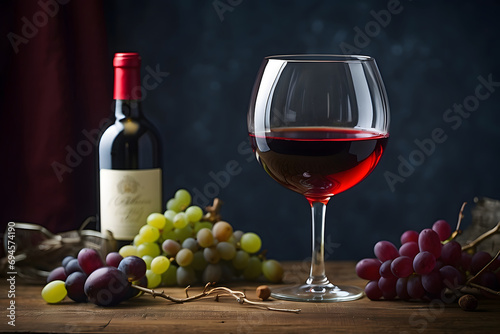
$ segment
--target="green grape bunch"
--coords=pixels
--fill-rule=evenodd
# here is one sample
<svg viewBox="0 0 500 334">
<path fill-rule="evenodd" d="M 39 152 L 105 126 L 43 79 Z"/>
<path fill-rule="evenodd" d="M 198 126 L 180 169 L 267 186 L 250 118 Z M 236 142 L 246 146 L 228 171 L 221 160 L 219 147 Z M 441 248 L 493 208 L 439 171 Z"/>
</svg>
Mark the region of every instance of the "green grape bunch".
<svg viewBox="0 0 500 334">
<path fill-rule="evenodd" d="M 214 199 L 214 205 L 207 207 L 206 214 L 200 206 L 192 205 L 192 195 L 185 189 L 178 189 L 172 198 L 166 202 L 166 211 L 162 213 L 151 213 L 134 238 L 133 244 L 124 246 L 118 251 L 122 257 L 135 256 L 142 258 L 146 264 L 147 287 L 151 289 L 160 286 L 184 286 L 198 283 L 203 284 L 211 282 L 226 282 L 239 279 L 252 280 L 264 279 L 272 283 L 282 282 L 283 270 L 281 264 L 275 260 L 267 260 L 262 253 L 258 254 L 262 247 L 262 241 L 259 235 L 253 232 L 245 232 L 238 230 L 234 230 L 232 225 L 225 221 L 221 220 L 219 212 L 221 203 L 218 199 Z"/>
</svg>

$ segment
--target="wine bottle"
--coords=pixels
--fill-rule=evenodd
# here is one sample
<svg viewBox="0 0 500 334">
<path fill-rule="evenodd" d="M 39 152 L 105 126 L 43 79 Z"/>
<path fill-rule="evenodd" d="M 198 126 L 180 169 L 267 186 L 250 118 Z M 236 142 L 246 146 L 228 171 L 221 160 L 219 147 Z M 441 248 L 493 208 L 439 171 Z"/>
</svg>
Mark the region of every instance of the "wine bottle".
<svg viewBox="0 0 500 334">
<path fill-rule="evenodd" d="M 129 243 L 139 231 L 140 227 L 146 223 L 147 216 L 154 212 L 161 212 L 162 206 L 162 172 L 160 166 L 160 150 L 159 139 L 153 126 L 144 116 L 141 109 L 140 65 L 141 59 L 138 53 L 116 53 L 113 61 L 114 69 L 114 78 L 115 122 L 102 133 L 99 143 L 99 199 L 100 215 L 99 223 L 101 232 L 110 230 L 120 246 Z"/>
</svg>

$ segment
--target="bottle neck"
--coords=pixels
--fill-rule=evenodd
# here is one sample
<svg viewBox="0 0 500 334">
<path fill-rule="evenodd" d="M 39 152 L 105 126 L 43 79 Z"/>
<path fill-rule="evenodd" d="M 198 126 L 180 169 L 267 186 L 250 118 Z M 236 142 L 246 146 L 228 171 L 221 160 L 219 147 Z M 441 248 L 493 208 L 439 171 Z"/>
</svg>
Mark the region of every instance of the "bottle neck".
<svg viewBox="0 0 500 334">
<path fill-rule="evenodd" d="M 124 119 L 138 119 L 143 117 L 142 112 L 141 104 L 139 100 L 126 100 L 117 99 L 115 102 L 115 116 L 117 122 Z"/>
</svg>

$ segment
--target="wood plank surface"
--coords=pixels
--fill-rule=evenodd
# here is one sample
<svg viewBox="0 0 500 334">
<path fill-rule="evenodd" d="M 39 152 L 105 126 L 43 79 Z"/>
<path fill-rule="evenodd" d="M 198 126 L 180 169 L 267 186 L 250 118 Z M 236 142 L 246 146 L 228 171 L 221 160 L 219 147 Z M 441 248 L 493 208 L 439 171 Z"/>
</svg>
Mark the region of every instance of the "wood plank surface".
<svg viewBox="0 0 500 334">
<path fill-rule="evenodd" d="M 0 301 L 3 316 L 0 319 L 0 331 L 5 332 L 41 332 L 64 333 L 72 332 L 99 333 L 332 333 L 381 333 L 500 333 L 500 300 L 480 299 L 478 310 L 474 312 L 466 312 L 460 309 L 457 303 L 432 302 L 380 301 L 374 302 L 365 298 L 356 301 L 337 303 L 303 303 L 273 300 L 267 303 L 271 306 L 287 308 L 301 308 L 300 314 L 277 312 L 259 309 L 248 305 L 240 305 L 233 299 L 226 297 L 217 302 L 212 298 L 181 304 L 175 304 L 160 298 L 154 299 L 150 296 L 143 296 L 114 307 L 103 308 L 92 304 L 77 304 L 68 299 L 59 304 L 49 305 L 44 302 L 40 294 L 42 287 L 16 284 L 15 313 L 15 327 L 8 325 L 9 289 L 5 278 L 2 277 Z M 330 279 L 337 283 L 354 285 L 363 287 L 366 282 L 356 277 L 353 262 L 328 262 L 327 269 Z M 307 273 L 308 263 L 296 262 L 284 262 L 286 283 L 299 282 L 303 281 Z M 229 285 L 235 290 L 246 290 L 248 299 L 256 300 L 255 288 L 259 283 L 240 282 Z M 184 297 L 184 288 L 162 288 L 167 294 L 178 297 Z M 192 293 L 200 292 L 202 287 L 194 287 Z"/>
</svg>

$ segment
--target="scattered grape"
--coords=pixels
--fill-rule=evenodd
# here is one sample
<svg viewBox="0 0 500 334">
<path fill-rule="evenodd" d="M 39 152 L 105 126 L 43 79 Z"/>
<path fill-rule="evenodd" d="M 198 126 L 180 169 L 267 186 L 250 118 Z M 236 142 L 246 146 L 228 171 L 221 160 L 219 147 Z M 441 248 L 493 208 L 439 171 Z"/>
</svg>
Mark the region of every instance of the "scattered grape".
<svg viewBox="0 0 500 334">
<path fill-rule="evenodd" d="M 65 287 L 65 282 L 61 280 L 54 280 L 47 284 L 42 290 L 41 294 L 43 299 L 48 303 L 58 303 L 62 301 L 66 296 L 67 295 L 67 291 Z"/>
</svg>

